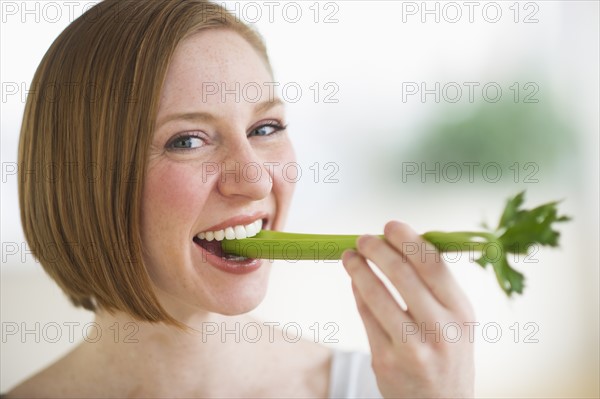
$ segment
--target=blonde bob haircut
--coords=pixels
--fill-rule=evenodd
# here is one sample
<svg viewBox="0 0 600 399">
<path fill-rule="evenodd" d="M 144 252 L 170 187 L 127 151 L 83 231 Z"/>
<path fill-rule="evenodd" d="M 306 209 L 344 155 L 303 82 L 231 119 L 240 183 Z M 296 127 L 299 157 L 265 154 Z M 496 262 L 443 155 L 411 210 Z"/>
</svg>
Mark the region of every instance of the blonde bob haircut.
<svg viewBox="0 0 600 399">
<path fill-rule="evenodd" d="M 260 35 L 221 6 L 204 0 L 105 0 L 91 8 L 69 25 L 53 43 L 43 58 L 34 76 L 24 112 L 19 145 L 19 195 L 21 218 L 26 239 L 34 255 L 75 305 L 91 310 L 123 311 L 139 320 L 182 326 L 160 304 L 153 290 L 150 278 L 143 263 L 140 230 L 140 204 L 149 147 L 153 134 L 161 91 L 169 63 L 178 43 L 193 34 L 206 29 L 227 29 L 238 33 L 252 45 L 270 69 L 267 52 Z"/>
</svg>

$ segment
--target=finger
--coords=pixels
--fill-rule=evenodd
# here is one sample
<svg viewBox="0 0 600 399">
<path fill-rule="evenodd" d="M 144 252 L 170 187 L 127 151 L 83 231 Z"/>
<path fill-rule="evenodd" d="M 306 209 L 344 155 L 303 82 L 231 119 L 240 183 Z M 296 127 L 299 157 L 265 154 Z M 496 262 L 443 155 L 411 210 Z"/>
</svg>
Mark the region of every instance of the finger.
<svg viewBox="0 0 600 399">
<path fill-rule="evenodd" d="M 360 254 L 373 261 L 376 265 L 388 278 L 392 284 L 399 292 L 406 303 L 409 312 L 415 320 L 424 321 L 432 321 L 439 317 L 439 312 L 444 309 L 421 279 L 415 269 L 403 254 L 384 240 L 377 237 L 369 236 L 361 236 L 357 242 L 357 247 Z"/>
<path fill-rule="evenodd" d="M 423 282 L 429 289 L 437 300 L 445 307 L 452 310 L 463 309 L 470 306 L 468 299 L 454 278 L 451 272 L 439 253 L 433 245 L 425 240 L 411 228 L 406 224 L 394 221 L 386 224 L 384 231 L 385 236 L 389 244 L 406 256 Z"/>
<path fill-rule="evenodd" d="M 411 321 L 410 317 L 397 303 L 383 283 L 375 274 L 371 269 L 364 258 L 354 251 L 346 251 L 341 258 L 346 270 L 352 279 L 353 284 L 365 304 L 386 333 L 391 337 L 400 330 L 403 322 Z"/>
<path fill-rule="evenodd" d="M 390 346 L 392 343 L 392 339 L 379 322 L 366 303 L 354 283 L 353 282 L 352 287 L 357 308 L 365 327 L 372 355 L 377 356 L 390 350 Z"/>
</svg>

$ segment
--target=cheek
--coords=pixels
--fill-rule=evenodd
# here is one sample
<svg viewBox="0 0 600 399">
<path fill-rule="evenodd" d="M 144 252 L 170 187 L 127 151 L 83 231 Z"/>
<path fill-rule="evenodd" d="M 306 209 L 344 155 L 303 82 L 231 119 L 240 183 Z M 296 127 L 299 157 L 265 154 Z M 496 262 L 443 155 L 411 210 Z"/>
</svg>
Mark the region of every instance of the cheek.
<svg viewBox="0 0 600 399">
<path fill-rule="evenodd" d="M 293 192 L 296 182 L 300 180 L 305 172 L 297 162 L 293 149 L 291 145 L 279 154 L 279 158 L 277 161 L 282 165 L 274 177 L 277 189 L 279 191 L 289 193 Z"/>
<path fill-rule="evenodd" d="M 175 229 L 187 233 L 187 229 L 182 229 L 186 223 L 191 224 L 194 219 L 194 210 L 201 210 L 208 192 L 202 181 L 200 174 L 192 165 L 166 163 L 162 165 L 157 165 L 149 169 L 143 191 L 142 208 L 142 235 L 169 231 Z"/>
<path fill-rule="evenodd" d="M 279 165 L 273 171 L 272 180 L 273 178 L 273 193 L 276 199 L 278 212 L 278 217 L 272 227 L 277 230 L 282 229 L 284 225 L 292 198 L 298 176 L 297 172 L 305 173 L 297 163 L 295 153 L 289 140 L 285 146 L 280 147 L 275 156 L 270 159 L 271 162 L 275 162 Z"/>
</svg>

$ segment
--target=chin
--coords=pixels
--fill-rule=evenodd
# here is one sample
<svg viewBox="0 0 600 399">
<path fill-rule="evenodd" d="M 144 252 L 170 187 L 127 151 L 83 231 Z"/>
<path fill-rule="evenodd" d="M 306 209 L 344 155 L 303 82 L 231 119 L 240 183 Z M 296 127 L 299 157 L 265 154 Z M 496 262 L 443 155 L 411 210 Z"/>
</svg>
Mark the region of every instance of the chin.
<svg viewBox="0 0 600 399">
<path fill-rule="evenodd" d="M 244 314 L 249 312 L 253 310 L 258 307 L 264 298 L 265 295 L 263 295 L 259 298 L 254 298 L 250 301 L 240 302 L 227 304 L 226 306 L 220 306 L 219 308 L 215 309 L 214 313 L 218 313 L 222 315 L 229 316 L 235 316 Z"/>
<path fill-rule="evenodd" d="M 253 310 L 261 304 L 266 295 L 268 287 L 268 276 L 262 281 L 256 281 L 250 286 L 243 286 L 217 294 L 211 302 L 208 311 L 228 316 L 242 315 Z"/>
<path fill-rule="evenodd" d="M 272 262 L 265 260 L 261 268 L 249 274 L 241 276 L 221 274 L 224 278 L 208 281 L 209 279 L 203 281 L 193 287 L 189 286 L 185 288 L 178 284 L 176 286 L 164 287 L 158 290 L 161 303 L 172 316 L 181 321 L 187 320 L 191 321 L 199 317 L 204 318 L 207 312 L 228 316 L 236 316 L 250 312 L 260 305 L 266 296 Z"/>
</svg>

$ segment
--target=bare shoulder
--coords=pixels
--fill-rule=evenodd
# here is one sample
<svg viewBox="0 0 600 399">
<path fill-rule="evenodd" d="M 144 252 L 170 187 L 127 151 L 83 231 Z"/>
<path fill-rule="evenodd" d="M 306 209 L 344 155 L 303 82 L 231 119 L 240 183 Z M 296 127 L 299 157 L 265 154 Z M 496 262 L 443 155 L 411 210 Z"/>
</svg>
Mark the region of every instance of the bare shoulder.
<svg viewBox="0 0 600 399">
<path fill-rule="evenodd" d="M 81 369 L 77 367 L 77 347 L 64 356 L 40 371 L 25 380 L 1 397 L 6 399 L 15 398 L 54 398 L 77 397 L 77 384 L 81 379 Z"/>
</svg>

